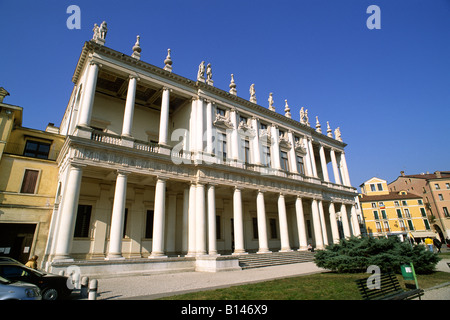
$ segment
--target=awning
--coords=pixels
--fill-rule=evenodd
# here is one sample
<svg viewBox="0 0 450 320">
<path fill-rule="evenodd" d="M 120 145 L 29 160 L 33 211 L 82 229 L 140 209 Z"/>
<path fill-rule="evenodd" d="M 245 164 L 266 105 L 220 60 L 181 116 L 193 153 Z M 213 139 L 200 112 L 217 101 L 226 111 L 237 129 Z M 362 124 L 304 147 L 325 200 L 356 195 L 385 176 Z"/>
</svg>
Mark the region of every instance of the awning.
<svg viewBox="0 0 450 320">
<path fill-rule="evenodd" d="M 412 231 L 410 232 L 414 238 L 424 238 L 429 237 L 433 238 L 438 236 L 438 234 L 431 231 Z"/>
</svg>

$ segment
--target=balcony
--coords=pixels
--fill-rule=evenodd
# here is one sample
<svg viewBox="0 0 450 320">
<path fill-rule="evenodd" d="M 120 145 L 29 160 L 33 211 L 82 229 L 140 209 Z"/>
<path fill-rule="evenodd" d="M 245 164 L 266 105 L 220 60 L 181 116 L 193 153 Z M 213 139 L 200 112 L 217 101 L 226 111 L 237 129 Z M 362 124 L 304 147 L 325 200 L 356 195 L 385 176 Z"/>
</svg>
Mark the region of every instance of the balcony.
<svg viewBox="0 0 450 320">
<path fill-rule="evenodd" d="M 85 133 L 75 135 L 89 140 L 94 142 L 133 149 L 140 152 L 170 156 L 173 164 L 195 164 L 222 165 L 251 171 L 259 174 L 263 176 L 270 176 L 290 179 L 315 185 L 318 187 L 323 187 L 345 192 L 355 193 L 355 188 L 320 180 L 319 178 L 307 176 L 303 174 L 273 168 L 269 166 L 241 162 L 236 160 L 224 159 L 220 156 L 203 152 L 194 152 L 183 150 L 178 147 L 164 146 L 157 143 L 138 140 L 96 130 L 88 129 L 82 129 Z"/>
</svg>

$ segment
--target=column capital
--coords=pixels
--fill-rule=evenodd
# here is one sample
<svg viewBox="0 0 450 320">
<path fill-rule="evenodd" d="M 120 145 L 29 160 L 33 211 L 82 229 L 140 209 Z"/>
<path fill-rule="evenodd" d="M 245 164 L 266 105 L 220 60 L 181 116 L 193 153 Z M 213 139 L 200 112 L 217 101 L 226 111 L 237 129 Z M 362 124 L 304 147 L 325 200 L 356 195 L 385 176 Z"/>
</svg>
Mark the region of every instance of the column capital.
<svg viewBox="0 0 450 320">
<path fill-rule="evenodd" d="M 100 63 L 100 62 L 93 59 L 92 58 L 89 62 L 89 65 L 95 65 L 99 67 L 100 68 L 104 66 Z"/>
<path fill-rule="evenodd" d="M 138 81 L 142 80 L 141 79 L 138 74 L 130 74 L 128 78 L 130 79 L 128 80 L 135 79 Z"/>
<path fill-rule="evenodd" d="M 117 175 L 122 175 L 129 176 L 127 175 L 131 174 L 131 172 L 126 170 L 121 169 L 117 169 L 116 171 Z"/>
</svg>

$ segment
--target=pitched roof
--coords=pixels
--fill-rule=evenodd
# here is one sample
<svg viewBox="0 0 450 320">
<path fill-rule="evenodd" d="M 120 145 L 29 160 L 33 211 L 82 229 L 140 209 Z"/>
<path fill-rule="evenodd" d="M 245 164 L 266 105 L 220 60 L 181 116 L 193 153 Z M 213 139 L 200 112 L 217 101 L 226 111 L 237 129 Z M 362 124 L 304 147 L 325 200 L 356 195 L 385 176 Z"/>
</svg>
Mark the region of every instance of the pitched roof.
<svg viewBox="0 0 450 320">
<path fill-rule="evenodd" d="M 422 197 L 416 194 L 409 193 L 405 194 L 399 194 L 399 192 L 389 192 L 389 194 L 381 195 L 372 195 L 374 196 L 360 195 L 359 199 L 360 201 L 361 202 L 380 201 L 385 200 L 383 201 L 390 200 L 395 200 L 416 199 L 422 199 Z"/>
</svg>

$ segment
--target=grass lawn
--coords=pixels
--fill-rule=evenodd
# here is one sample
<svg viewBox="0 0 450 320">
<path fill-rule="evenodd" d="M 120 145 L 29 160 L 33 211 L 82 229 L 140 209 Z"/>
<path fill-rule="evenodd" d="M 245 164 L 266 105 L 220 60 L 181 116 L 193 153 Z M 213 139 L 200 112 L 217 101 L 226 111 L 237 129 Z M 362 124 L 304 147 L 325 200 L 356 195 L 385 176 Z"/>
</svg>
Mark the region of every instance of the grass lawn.
<svg viewBox="0 0 450 320">
<path fill-rule="evenodd" d="M 361 298 L 355 283 L 355 280 L 369 277 L 368 273 L 348 274 L 341 274 L 330 272 L 263 282 L 254 284 L 235 286 L 228 288 L 204 291 L 175 296 L 163 298 L 165 300 L 360 300 Z M 425 289 L 450 281 L 450 273 L 444 272 L 434 272 L 433 274 L 427 275 L 418 275 L 419 287 Z M 404 281 L 402 275 L 397 276 L 404 287 Z"/>
</svg>

